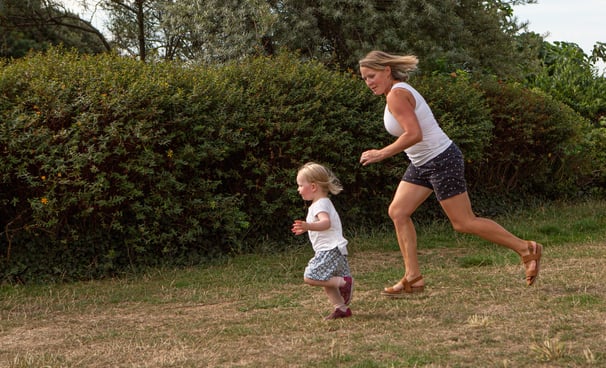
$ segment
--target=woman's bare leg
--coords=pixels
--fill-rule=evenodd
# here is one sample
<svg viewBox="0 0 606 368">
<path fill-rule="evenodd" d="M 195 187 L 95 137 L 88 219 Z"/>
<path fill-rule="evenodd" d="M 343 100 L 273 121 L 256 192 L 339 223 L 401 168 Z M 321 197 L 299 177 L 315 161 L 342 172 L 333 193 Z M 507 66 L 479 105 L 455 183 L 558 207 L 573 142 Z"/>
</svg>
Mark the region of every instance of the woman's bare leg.
<svg viewBox="0 0 606 368">
<path fill-rule="evenodd" d="M 410 281 L 421 275 L 418 262 L 417 249 L 417 237 L 415 228 L 411 217 L 415 210 L 431 195 L 432 190 L 428 188 L 403 181 L 401 181 L 397 189 L 389 208 L 389 215 L 392 220 L 394 225 L 399 246 L 403 257 L 405 270 L 405 278 Z M 398 283 L 392 287 L 395 291 L 403 289 L 402 283 Z M 418 286 L 424 285 L 422 280 L 413 285 Z"/>
<path fill-rule="evenodd" d="M 440 202 L 454 229 L 459 232 L 473 234 L 489 241 L 513 250 L 521 256 L 529 255 L 531 252 L 528 241 L 521 239 L 511 233 L 495 222 L 489 219 L 478 217 L 473 213 L 469 197 L 467 192 L 465 192 Z M 525 265 L 527 271 L 534 270 L 537 262 L 533 261 Z"/>
</svg>

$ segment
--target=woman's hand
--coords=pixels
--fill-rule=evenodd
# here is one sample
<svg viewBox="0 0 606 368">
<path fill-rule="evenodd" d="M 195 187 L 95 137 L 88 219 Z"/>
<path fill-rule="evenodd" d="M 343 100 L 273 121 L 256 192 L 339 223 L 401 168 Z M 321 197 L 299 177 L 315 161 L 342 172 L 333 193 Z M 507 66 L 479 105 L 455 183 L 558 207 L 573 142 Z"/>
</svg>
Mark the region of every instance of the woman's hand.
<svg viewBox="0 0 606 368">
<path fill-rule="evenodd" d="M 380 151 L 381 150 L 372 149 L 374 150 L 370 150 L 363 152 L 360 158 L 360 163 L 364 166 L 368 165 L 369 164 L 378 162 L 382 160 L 382 155 Z"/>
</svg>

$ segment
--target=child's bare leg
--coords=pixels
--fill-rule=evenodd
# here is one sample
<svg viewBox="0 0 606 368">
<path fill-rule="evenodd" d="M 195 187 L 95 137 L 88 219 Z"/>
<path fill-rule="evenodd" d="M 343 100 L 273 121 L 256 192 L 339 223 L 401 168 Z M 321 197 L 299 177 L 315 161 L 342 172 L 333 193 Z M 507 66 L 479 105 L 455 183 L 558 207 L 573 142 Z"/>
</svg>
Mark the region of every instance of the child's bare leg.
<svg viewBox="0 0 606 368">
<path fill-rule="evenodd" d="M 330 301 L 333 305 L 335 309 L 339 309 L 342 311 L 347 311 L 347 306 L 339 289 L 340 287 L 345 285 L 346 282 L 343 277 L 335 276 L 326 281 L 304 278 L 305 283 L 312 286 L 319 286 L 323 287 Z"/>
<path fill-rule="evenodd" d="M 319 280 L 310 279 L 305 277 L 304 280 L 305 283 L 312 286 L 331 287 L 338 288 L 344 286 L 346 282 L 343 277 L 337 276 L 335 276 L 330 278 L 330 279 L 325 281 Z"/>
<path fill-rule="evenodd" d="M 327 295 L 329 300 L 333 305 L 335 309 L 340 309 L 344 311 L 348 308 L 345 304 L 344 300 L 337 287 L 324 287 L 324 289 Z"/>
</svg>

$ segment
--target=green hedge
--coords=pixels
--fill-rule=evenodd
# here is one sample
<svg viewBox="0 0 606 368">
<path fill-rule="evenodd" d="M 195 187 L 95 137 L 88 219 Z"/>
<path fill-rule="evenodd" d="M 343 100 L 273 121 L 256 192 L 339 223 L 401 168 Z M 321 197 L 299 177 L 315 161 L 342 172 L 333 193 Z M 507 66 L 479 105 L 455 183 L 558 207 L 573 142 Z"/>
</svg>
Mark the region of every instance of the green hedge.
<svg viewBox="0 0 606 368">
<path fill-rule="evenodd" d="M 56 49 L 2 65 L 0 69 L 0 149 L 4 153 L 0 168 L 0 279 L 12 281 L 95 278 L 158 264 L 189 265 L 223 254 L 261 249 L 280 250 L 296 241 L 289 230 L 293 219 L 305 216 L 306 208 L 296 190 L 295 177 L 298 166 L 312 159 L 330 166 L 345 185 L 345 191 L 334 199 L 347 229 L 388 224 L 387 206 L 407 163 L 404 154 L 378 165 L 362 168 L 357 161 L 362 150 L 381 147 L 392 140 L 382 128 L 383 99 L 375 97 L 355 74 L 333 72 L 315 62 L 300 62 L 297 56 L 285 54 L 275 58 L 255 58 L 219 67 L 198 66 L 175 63 L 146 64 L 116 55 L 82 56 Z M 481 186 L 487 175 L 483 166 L 502 137 L 494 136 L 491 118 L 496 117 L 492 96 L 464 78 L 435 76 L 412 79 L 429 100 L 448 133 L 462 146 L 471 169 L 484 174 L 469 178 L 471 186 Z M 527 150 L 525 160 L 545 151 Z M 567 137 L 557 134 L 552 138 L 563 144 Z"/>
<path fill-rule="evenodd" d="M 564 104 L 557 101 L 540 91 L 522 88 L 518 85 L 485 78 L 480 86 L 491 109 L 491 119 L 494 125 L 493 138 L 490 148 L 484 152 L 483 159 L 474 169 L 475 177 L 482 177 L 482 182 L 485 187 L 493 190 L 516 191 L 531 194 L 536 193 L 552 199 L 573 194 L 579 190 L 578 184 L 584 181 L 592 173 L 587 163 L 593 161 L 593 153 L 581 149 L 588 133 L 593 129 L 589 121 Z"/>
<path fill-rule="evenodd" d="M 311 159 L 330 164 L 348 186 L 341 204 L 349 219 L 365 218 L 378 209 L 384 212 L 391 190 L 379 167 L 362 170 L 356 164 L 360 146 L 374 145 L 381 131 L 373 125 L 379 104 L 351 74 L 334 74 L 318 64 L 303 64 L 288 56 L 277 59 L 256 59 L 219 68 L 189 66 L 178 64 L 146 64 L 113 55 L 90 57 L 54 50 L 44 55 L 35 55 L 3 66 L 0 81 L 2 127 L 0 145 L 5 157 L 1 164 L 2 277 L 6 279 L 27 280 L 43 275 L 52 278 L 88 278 L 160 263 L 193 264 L 210 257 L 260 246 L 280 247 L 291 242 L 290 224 L 294 218 L 304 216 L 305 206 L 296 192 L 295 173 L 297 166 Z M 367 208 L 356 201 L 360 198 L 376 200 Z M 377 183 L 368 189 L 364 183 Z"/>
</svg>

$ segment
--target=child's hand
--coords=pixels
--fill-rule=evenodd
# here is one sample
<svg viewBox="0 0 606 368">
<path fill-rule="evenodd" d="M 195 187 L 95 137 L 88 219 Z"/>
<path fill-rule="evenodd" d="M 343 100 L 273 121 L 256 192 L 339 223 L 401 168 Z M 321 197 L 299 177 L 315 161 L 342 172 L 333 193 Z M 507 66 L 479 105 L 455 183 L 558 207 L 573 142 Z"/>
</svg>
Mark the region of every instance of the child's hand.
<svg viewBox="0 0 606 368">
<path fill-rule="evenodd" d="M 306 222 L 301 220 L 295 220 L 292 226 L 292 227 L 291 231 L 296 235 L 300 235 L 306 232 L 307 231 L 306 229 L 308 226 Z"/>
</svg>

